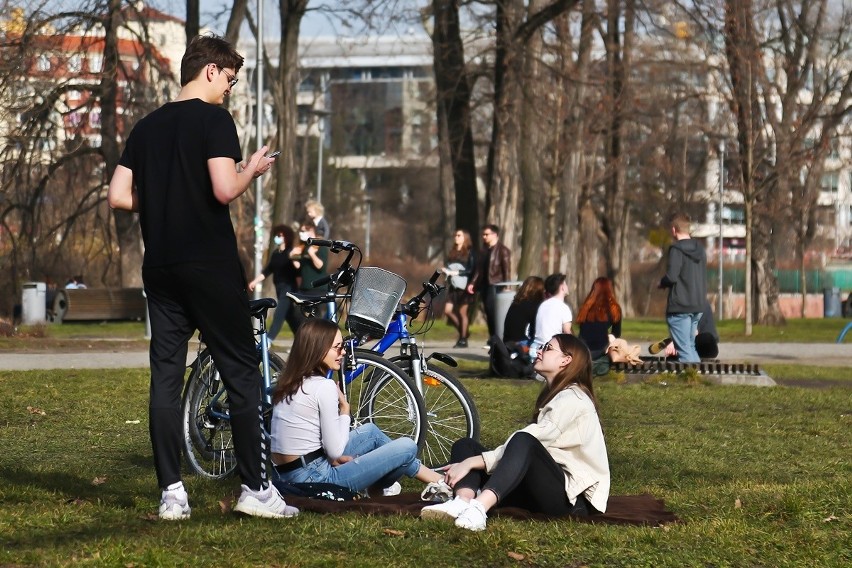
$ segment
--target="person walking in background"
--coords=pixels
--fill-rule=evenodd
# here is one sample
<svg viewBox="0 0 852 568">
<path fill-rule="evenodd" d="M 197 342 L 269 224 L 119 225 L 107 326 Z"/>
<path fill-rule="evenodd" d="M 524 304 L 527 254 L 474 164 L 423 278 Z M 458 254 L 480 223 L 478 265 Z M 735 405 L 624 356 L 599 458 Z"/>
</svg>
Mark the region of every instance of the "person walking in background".
<svg viewBox="0 0 852 568">
<path fill-rule="evenodd" d="M 475 258 L 471 236 L 466 230 L 457 229 L 454 234 L 454 243 L 446 256 L 447 266 L 441 270 L 447 277 L 449 285 L 444 311 L 445 315 L 456 329 L 459 336 L 454 347 L 461 348 L 468 346 L 469 328 L 469 306 L 473 303 L 475 296 L 467 291 L 467 285 L 475 267 Z"/>
<path fill-rule="evenodd" d="M 253 516 L 282 518 L 296 515 L 299 510 L 287 505 L 266 475 L 269 444 L 262 431 L 260 375 L 248 301 L 246 276 L 239 257 L 228 204 L 244 193 L 253 180 L 269 170 L 275 159 L 265 158 L 266 145 L 243 161 L 235 124 L 228 111 L 220 107 L 236 82 L 243 59 L 225 39 L 210 35 L 192 38 L 181 61 L 181 89 L 177 98 L 142 118 L 130 133 L 108 189 L 108 203 L 112 208 L 138 212 L 145 247 L 142 271 L 151 324 L 149 426 L 158 484 L 162 490 L 158 517 L 163 520 L 189 519 L 191 510 L 181 478 L 181 399 L 189 340 L 196 329 L 200 330 L 227 388 L 231 429 L 242 491 L 234 511 Z"/>
<path fill-rule="evenodd" d="M 330 239 L 330 226 L 327 220 L 324 216 L 324 206 L 319 202 L 315 200 L 310 200 L 306 202 L 305 208 L 307 215 L 313 222 L 315 227 L 315 237 L 322 239 Z"/>
<path fill-rule="evenodd" d="M 482 236 L 484 247 L 480 254 L 472 280 L 468 285 L 467 291 L 470 295 L 478 291 L 481 296 L 488 329 L 489 345 L 496 332 L 496 296 L 499 291 L 497 283 L 511 281 L 511 251 L 499 241 L 499 229 L 496 225 L 490 224 L 483 227 Z"/>
<path fill-rule="evenodd" d="M 677 213 L 670 218 L 669 227 L 674 240 L 668 251 L 666 272 L 660 282 L 659 288 L 668 288 L 666 318 L 670 335 L 678 354 L 678 362 L 700 362 L 700 358 L 696 352 L 695 339 L 697 328 L 707 301 L 706 286 L 706 254 L 700 243 L 690 235 L 690 217 L 684 213 Z"/>
<path fill-rule="evenodd" d="M 248 284 L 249 291 L 254 291 L 256 287 L 272 274 L 276 292 L 277 303 L 272 323 L 268 332 L 269 341 L 273 341 L 277 336 L 286 320 L 294 334 L 302 320 L 297 314 L 287 293 L 297 290 L 299 270 L 294 264 L 290 256 L 294 241 L 295 233 L 288 225 L 276 225 L 272 230 L 274 248 L 271 253 L 266 265 L 260 274 Z"/>
<path fill-rule="evenodd" d="M 570 334 L 573 316 L 571 309 L 564 301 L 569 291 L 564 274 L 557 273 L 548 276 L 545 280 L 544 286 L 546 299 L 540 305 L 536 315 L 535 335 L 530 355 L 534 358 L 536 350 L 547 342 L 550 337 L 560 333 Z"/>
<path fill-rule="evenodd" d="M 536 402 L 532 423 L 512 434 L 504 444 L 489 452 L 476 441 L 467 438 L 454 443 L 451 452 L 451 463 L 446 469 L 446 481 L 454 490 L 455 498 L 442 504 L 423 507 L 421 518 L 454 519 L 457 527 L 479 532 L 486 528 L 487 512 L 494 506 L 515 506 L 544 514 L 588 516 L 606 511 L 611 482 L 607 452 L 594 392 L 589 350 L 579 339 L 569 334 L 558 334 L 547 341 L 536 357 L 534 368 L 547 381 Z"/>
<path fill-rule="evenodd" d="M 605 277 L 600 277 L 595 280 L 589 293 L 579 310 L 576 321 L 579 325 L 579 336 L 589 348 L 593 361 L 606 354 L 610 334 L 617 338 L 621 337 L 622 311 L 615 298 L 611 280 Z"/>
</svg>

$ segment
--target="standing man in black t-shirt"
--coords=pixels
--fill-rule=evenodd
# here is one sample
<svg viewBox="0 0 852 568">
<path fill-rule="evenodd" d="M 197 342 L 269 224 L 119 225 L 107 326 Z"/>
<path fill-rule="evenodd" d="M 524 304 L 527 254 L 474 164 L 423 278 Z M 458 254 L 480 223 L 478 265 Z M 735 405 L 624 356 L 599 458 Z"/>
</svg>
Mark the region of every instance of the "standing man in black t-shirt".
<svg viewBox="0 0 852 568">
<path fill-rule="evenodd" d="M 190 41 L 181 63 L 181 89 L 175 101 L 166 104 L 139 121 L 131 133 L 109 186 L 108 199 L 111 208 L 138 211 L 145 249 L 142 271 L 151 322 L 149 427 L 158 482 L 162 490 L 159 517 L 164 520 L 181 520 L 191 516 L 187 493 L 181 481 L 181 395 L 189 341 L 196 329 L 200 330 L 227 387 L 231 426 L 242 489 L 235 511 L 254 516 L 277 518 L 295 516 L 299 510 L 286 505 L 275 487 L 269 483 L 265 472 L 269 445 L 260 426 L 261 382 L 249 310 L 245 273 L 240 262 L 228 204 L 243 194 L 255 178 L 267 172 L 275 160 L 265 157 L 266 145 L 243 161 L 235 125 L 228 111 L 220 107 L 236 83 L 243 59 L 226 40 L 213 36 L 197 36 Z"/>
</svg>

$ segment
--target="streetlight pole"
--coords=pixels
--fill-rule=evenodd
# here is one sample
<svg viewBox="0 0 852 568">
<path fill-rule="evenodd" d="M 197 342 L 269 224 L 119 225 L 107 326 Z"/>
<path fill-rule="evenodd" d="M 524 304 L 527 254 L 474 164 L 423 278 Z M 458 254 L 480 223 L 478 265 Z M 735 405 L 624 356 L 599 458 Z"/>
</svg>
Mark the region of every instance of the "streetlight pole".
<svg viewBox="0 0 852 568">
<path fill-rule="evenodd" d="M 318 115 L 318 153 L 317 176 L 317 201 L 322 203 L 322 187 L 323 165 L 324 133 L 325 127 L 323 115 Z"/>
<path fill-rule="evenodd" d="M 717 321 L 723 320 L 723 292 L 724 294 L 723 280 L 723 202 L 725 168 L 724 164 L 725 150 L 725 142 L 723 138 L 719 143 L 719 238 L 719 254 L 718 252 L 719 261 L 718 278 L 719 282 L 718 286 L 719 290 L 718 299 Z"/>
<path fill-rule="evenodd" d="M 262 60 L 263 50 L 263 0 L 257 0 L 257 37 L 255 74 L 256 84 L 256 100 L 255 104 L 256 124 L 256 138 L 258 148 L 263 144 L 263 64 Z M 263 210 L 263 186 L 261 176 L 255 179 L 255 197 L 256 201 L 255 214 L 255 278 L 262 272 L 263 234 L 262 214 Z M 261 286 L 256 286 L 254 292 L 254 298 L 258 300 L 261 296 Z"/>
</svg>

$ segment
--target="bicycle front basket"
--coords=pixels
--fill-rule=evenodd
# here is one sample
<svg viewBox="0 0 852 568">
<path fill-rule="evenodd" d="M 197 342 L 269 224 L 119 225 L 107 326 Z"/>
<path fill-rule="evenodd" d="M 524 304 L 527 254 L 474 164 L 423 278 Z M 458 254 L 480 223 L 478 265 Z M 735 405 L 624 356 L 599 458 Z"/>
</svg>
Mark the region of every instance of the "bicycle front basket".
<svg viewBox="0 0 852 568">
<path fill-rule="evenodd" d="M 393 273 L 377 267 L 361 267 L 357 273 L 353 288 L 349 312 L 347 320 L 347 326 L 353 333 L 375 337 L 383 336 L 394 314 L 396 308 L 406 288 L 406 283 L 403 278 Z"/>
</svg>

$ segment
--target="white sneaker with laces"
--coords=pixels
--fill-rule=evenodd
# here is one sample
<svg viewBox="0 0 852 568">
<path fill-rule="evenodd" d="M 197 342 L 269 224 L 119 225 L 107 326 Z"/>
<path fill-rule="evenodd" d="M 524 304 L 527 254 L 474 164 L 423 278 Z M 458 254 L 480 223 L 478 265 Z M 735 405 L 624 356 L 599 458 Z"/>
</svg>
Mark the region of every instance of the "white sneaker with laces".
<svg viewBox="0 0 852 568">
<path fill-rule="evenodd" d="M 421 510 L 420 517 L 426 519 L 455 519 L 472 505 L 458 496 L 451 500 L 440 504 L 426 506 Z"/>
<path fill-rule="evenodd" d="M 191 509 L 188 503 L 188 495 L 182 483 L 183 482 L 179 482 L 170 486 L 162 492 L 159 508 L 159 519 L 168 521 L 189 519 L 191 514 Z"/>
<path fill-rule="evenodd" d="M 458 515 L 455 521 L 456 527 L 467 529 L 473 531 L 481 531 L 486 528 L 487 514 L 482 504 L 476 500 L 472 500 L 467 508 Z"/>
<path fill-rule="evenodd" d="M 453 489 L 442 480 L 428 483 L 421 494 L 421 500 L 440 503 L 449 501 L 453 499 Z"/>
<path fill-rule="evenodd" d="M 399 482 L 395 482 L 390 486 L 383 489 L 383 496 L 395 496 L 400 494 L 402 489 Z"/>
<path fill-rule="evenodd" d="M 275 486 L 271 484 L 266 487 L 259 490 L 252 490 L 245 485 L 241 485 L 242 491 L 234 511 L 240 513 L 251 516 L 266 518 L 285 518 L 294 517 L 299 514 L 299 509 L 287 505 Z"/>
</svg>

